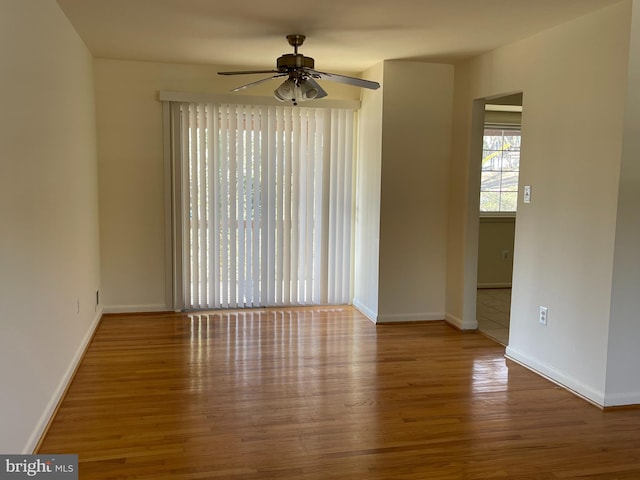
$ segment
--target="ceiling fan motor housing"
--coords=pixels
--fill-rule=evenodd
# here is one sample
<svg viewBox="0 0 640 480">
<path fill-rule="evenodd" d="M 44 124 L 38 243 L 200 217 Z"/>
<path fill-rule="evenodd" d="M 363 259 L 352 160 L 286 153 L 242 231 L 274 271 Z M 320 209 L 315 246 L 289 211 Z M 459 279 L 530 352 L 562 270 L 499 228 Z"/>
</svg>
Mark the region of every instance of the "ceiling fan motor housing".
<svg viewBox="0 0 640 480">
<path fill-rule="evenodd" d="M 314 68 L 314 59 L 310 57 L 307 57 L 301 54 L 285 54 L 277 59 L 277 67 L 279 71 L 287 71 L 295 69 L 304 68 Z"/>
</svg>

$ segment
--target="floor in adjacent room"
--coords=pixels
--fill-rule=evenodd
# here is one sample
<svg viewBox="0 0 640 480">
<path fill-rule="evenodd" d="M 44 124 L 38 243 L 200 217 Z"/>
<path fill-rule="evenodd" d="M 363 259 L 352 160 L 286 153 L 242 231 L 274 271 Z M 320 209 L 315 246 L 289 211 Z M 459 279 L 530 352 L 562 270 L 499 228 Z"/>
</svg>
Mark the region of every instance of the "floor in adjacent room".
<svg viewBox="0 0 640 480">
<path fill-rule="evenodd" d="M 477 290 L 477 299 L 476 316 L 478 323 L 478 328 L 480 332 L 495 340 L 504 346 L 508 346 L 509 336 L 510 316 L 511 294 L 511 288 L 483 288 Z"/>
</svg>

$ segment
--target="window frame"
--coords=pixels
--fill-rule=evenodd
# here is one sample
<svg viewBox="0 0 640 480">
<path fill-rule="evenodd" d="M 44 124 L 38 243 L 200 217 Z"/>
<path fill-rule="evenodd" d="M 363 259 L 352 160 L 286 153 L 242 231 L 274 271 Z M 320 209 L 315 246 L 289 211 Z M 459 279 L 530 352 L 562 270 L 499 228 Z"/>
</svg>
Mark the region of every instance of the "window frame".
<svg viewBox="0 0 640 480">
<path fill-rule="evenodd" d="M 520 166 L 517 171 L 518 175 L 518 185 L 516 206 L 516 210 L 512 211 L 484 211 L 480 210 L 480 203 L 478 206 L 479 216 L 482 218 L 515 218 L 517 214 L 517 207 L 520 191 Z M 485 122 L 483 126 L 483 141 L 485 136 L 485 131 L 492 129 L 508 130 L 520 132 L 520 136 L 522 136 L 522 127 L 521 123 L 509 123 Z M 479 197 L 482 193 L 482 184 L 481 182 L 479 190 Z M 482 165 L 481 166 L 481 177 L 480 181 L 482 182 Z"/>
</svg>

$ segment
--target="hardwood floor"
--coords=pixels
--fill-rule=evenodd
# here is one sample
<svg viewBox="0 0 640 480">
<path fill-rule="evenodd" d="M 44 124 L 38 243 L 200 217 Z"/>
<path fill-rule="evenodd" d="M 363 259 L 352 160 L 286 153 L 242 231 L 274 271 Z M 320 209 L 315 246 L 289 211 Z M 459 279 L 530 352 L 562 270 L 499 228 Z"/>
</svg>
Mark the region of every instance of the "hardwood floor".
<svg viewBox="0 0 640 480">
<path fill-rule="evenodd" d="M 67 394 L 41 446 L 40 453 L 79 453 L 81 479 L 566 479 L 640 479 L 640 411 L 631 410 L 602 411 L 503 357 L 504 348 L 478 333 L 462 333 L 442 322 L 376 326 L 352 308 L 225 312 L 190 316 L 177 314 L 122 316 L 105 316 Z"/>
</svg>

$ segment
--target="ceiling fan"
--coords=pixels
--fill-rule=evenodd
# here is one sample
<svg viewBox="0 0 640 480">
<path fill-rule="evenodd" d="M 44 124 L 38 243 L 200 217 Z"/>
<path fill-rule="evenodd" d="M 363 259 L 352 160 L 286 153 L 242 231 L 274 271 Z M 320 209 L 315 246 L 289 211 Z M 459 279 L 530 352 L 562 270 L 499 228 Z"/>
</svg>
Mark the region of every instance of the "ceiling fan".
<svg viewBox="0 0 640 480">
<path fill-rule="evenodd" d="M 232 75 L 255 74 L 274 73 L 275 75 L 243 85 L 232 90 L 239 91 L 279 77 L 288 77 L 274 92 L 275 98 L 283 102 L 290 100 L 295 105 L 302 101 L 326 97 L 327 93 L 318 83 L 316 79 L 328 80 L 364 88 L 377 89 L 381 86 L 376 82 L 332 73 L 322 72 L 314 69 L 314 59 L 298 53 L 298 49 L 303 43 L 306 37 L 299 34 L 286 36 L 288 42 L 294 49 L 294 54 L 284 54 L 277 59 L 277 69 L 271 70 L 237 71 L 217 72 L 221 75 Z"/>
</svg>

